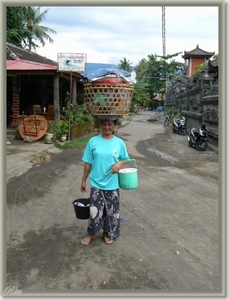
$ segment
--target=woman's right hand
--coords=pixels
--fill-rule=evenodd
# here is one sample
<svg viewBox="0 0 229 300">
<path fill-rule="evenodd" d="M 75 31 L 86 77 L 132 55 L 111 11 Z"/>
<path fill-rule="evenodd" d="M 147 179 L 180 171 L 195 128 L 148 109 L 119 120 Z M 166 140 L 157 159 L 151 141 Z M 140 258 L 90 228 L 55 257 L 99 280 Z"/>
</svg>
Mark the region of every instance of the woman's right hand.
<svg viewBox="0 0 229 300">
<path fill-rule="evenodd" d="M 82 181 L 81 186 L 81 192 L 86 192 L 86 182 Z"/>
</svg>

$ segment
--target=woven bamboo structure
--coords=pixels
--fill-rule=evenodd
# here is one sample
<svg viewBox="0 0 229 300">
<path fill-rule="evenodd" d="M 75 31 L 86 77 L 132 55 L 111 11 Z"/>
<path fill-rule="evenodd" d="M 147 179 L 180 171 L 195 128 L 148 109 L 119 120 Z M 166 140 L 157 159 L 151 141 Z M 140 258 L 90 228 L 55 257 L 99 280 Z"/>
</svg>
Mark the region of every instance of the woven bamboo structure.
<svg viewBox="0 0 229 300">
<path fill-rule="evenodd" d="M 86 105 L 88 112 L 92 115 L 129 115 L 130 109 L 133 93 L 133 86 L 129 84 L 113 84 L 91 83 L 86 83 L 84 86 L 84 101 Z"/>
</svg>

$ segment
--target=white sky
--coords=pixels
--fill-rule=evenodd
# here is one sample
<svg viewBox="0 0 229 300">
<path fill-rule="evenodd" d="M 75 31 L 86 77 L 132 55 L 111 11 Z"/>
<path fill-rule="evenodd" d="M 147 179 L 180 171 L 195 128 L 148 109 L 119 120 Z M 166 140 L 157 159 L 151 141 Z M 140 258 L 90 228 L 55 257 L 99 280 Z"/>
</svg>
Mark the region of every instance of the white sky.
<svg viewBox="0 0 229 300">
<path fill-rule="evenodd" d="M 57 53 L 87 53 L 87 63 L 108 63 L 117 65 L 125 57 L 134 66 L 143 58 L 151 54 L 163 55 L 162 36 L 162 6 L 128 6 L 124 7 L 118 6 L 98 7 L 66 6 L 46 7 L 41 7 L 41 11 L 49 9 L 45 19 L 41 24 L 50 28 L 56 31 L 56 35 L 50 34 L 54 41 L 53 44 L 48 43 L 43 47 L 37 49 L 37 53 L 57 62 Z M 165 6 L 165 13 L 166 45 L 166 55 L 182 52 L 179 56 L 174 58 L 178 61 L 183 62 L 182 56 L 185 51 L 190 51 L 196 48 L 197 43 L 202 50 L 218 54 L 219 50 L 218 45 L 218 6 L 191 6 L 187 7 Z"/>
</svg>

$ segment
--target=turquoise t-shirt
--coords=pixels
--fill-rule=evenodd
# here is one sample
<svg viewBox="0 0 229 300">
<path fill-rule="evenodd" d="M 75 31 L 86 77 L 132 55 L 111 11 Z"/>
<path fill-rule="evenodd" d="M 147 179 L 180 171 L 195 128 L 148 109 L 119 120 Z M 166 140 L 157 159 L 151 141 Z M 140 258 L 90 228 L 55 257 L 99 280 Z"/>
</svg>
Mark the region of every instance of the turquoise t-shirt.
<svg viewBox="0 0 229 300">
<path fill-rule="evenodd" d="M 99 135 L 94 137 L 90 139 L 86 146 L 82 159 L 85 163 L 91 164 L 91 169 L 89 175 L 89 181 L 90 185 L 99 189 L 104 190 L 113 190 L 119 188 L 118 174 L 112 174 L 112 166 L 119 161 L 127 160 L 128 162 L 130 159 L 125 144 L 122 139 L 115 136 L 108 140 Z"/>
</svg>

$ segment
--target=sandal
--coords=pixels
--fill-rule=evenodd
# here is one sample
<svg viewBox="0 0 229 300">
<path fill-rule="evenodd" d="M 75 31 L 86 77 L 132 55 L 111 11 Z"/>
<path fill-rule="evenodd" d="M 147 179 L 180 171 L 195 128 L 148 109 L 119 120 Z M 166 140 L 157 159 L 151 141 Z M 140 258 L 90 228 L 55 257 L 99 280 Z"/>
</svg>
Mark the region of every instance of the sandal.
<svg viewBox="0 0 229 300">
<path fill-rule="evenodd" d="M 114 240 L 109 238 L 108 236 L 104 235 L 102 237 L 104 241 L 107 245 L 111 245 L 112 244 Z"/>
<path fill-rule="evenodd" d="M 83 239 L 81 242 L 82 245 L 86 246 L 90 244 L 93 238 L 86 237 L 84 238 Z"/>
</svg>

